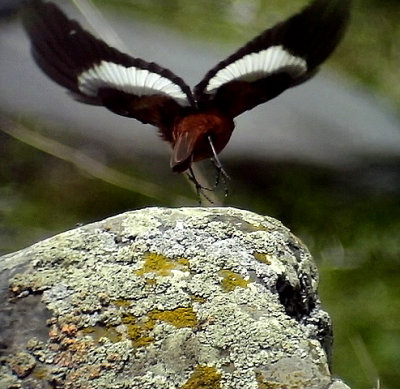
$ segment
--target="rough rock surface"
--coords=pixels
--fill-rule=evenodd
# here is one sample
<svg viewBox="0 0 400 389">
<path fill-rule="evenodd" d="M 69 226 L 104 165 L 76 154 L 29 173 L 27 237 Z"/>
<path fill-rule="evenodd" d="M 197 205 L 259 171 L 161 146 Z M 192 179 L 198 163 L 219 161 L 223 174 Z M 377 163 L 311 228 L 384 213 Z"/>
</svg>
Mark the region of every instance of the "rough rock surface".
<svg viewBox="0 0 400 389">
<path fill-rule="evenodd" d="M 329 367 L 331 340 L 331 326 L 328 314 L 321 309 L 317 294 L 318 274 L 307 248 L 279 222 L 271 218 L 232 208 L 193 208 L 171 209 L 150 208 L 123 214 L 66 232 L 0 259 L 0 388 L 21 388 L 208 389 L 248 389 L 287 388 L 349 389 L 342 382 L 331 377 Z"/>
</svg>

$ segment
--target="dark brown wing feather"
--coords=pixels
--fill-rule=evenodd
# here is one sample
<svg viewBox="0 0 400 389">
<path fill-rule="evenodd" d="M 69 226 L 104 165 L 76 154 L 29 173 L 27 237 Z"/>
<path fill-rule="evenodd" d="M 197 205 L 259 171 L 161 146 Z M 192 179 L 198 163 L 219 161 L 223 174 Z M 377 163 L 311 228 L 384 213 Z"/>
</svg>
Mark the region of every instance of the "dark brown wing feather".
<svg viewBox="0 0 400 389">
<path fill-rule="evenodd" d="M 311 78 L 316 72 L 318 67 L 332 52 L 340 41 L 348 23 L 351 0 L 316 0 L 299 13 L 265 31 L 227 58 L 214 67 L 195 88 L 194 95 L 200 107 L 214 106 L 224 112 L 227 116 L 234 117 L 250 109 L 275 97 L 288 88 L 295 86 Z M 282 57 L 281 63 L 277 63 L 274 69 L 269 72 L 265 70 L 253 75 L 249 74 L 233 78 L 225 82 L 215 79 L 221 70 L 231 68 L 240 61 L 251 60 L 250 54 L 258 54 L 270 48 L 271 55 L 276 55 L 278 47 L 288 55 L 287 59 Z M 273 57 L 269 62 L 274 62 Z M 295 63 L 289 60 L 295 59 Z"/>
<path fill-rule="evenodd" d="M 38 0 L 32 0 L 25 6 L 22 13 L 24 26 L 30 38 L 33 57 L 42 70 L 54 81 L 68 89 L 77 100 L 90 104 L 102 105 L 120 115 L 136 118 L 144 123 L 150 123 L 163 129 L 170 128 L 175 116 L 194 104 L 190 89 L 180 77 L 154 63 L 149 63 L 141 59 L 129 56 L 109 46 L 104 42 L 83 29 L 77 22 L 68 18 L 55 4 Z M 144 94 L 140 86 L 135 86 L 134 82 L 121 88 L 105 79 L 98 81 L 97 88 L 93 88 L 90 94 L 80 84 L 80 75 L 102 63 L 117 65 L 116 71 L 126 72 L 126 69 L 145 71 L 159 78 L 162 77 L 164 84 L 170 82 L 172 88 L 179 91 L 179 98 L 156 88 L 147 87 Z M 171 135 L 164 133 L 164 137 L 169 140 Z"/>
</svg>

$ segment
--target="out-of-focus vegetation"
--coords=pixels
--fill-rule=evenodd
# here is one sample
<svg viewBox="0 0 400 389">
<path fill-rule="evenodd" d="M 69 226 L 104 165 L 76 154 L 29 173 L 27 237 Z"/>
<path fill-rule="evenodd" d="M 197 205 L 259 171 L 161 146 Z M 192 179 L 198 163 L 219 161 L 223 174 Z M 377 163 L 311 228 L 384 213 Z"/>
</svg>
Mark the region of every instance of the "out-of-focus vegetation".
<svg viewBox="0 0 400 389">
<path fill-rule="evenodd" d="M 400 161 L 380 161 L 358 170 L 343 171 L 283 163 L 236 160 L 226 162 L 225 167 L 234 179 L 231 185 L 232 192 L 225 203 L 278 218 L 307 244 L 318 263 L 321 274 L 321 295 L 324 306 L 332 316 L 335 327 L 334 373 L 341 377 L 354 389 L 373 389 L 380 379 L 380 389 L 397 389 L 400 381 L 400 232 Z M 153 205 L 195 205 L 197 200 L 173 202 L 169 196 L 149 198 L 94 178 L 86 171 L 36 149 L 0 132 L 0 154 L 1 158 L 0 169 L 0 254 L 19 249 L 37 240 L 74 226 L 128 210 Z M 306 4 L 306 0 L 97 0 L 96 4 L 154 23 L 166 25 L 198 40 L 202 39 L 235 47 Z M 352 23 L 344 41 L 327 65 L 392 102 L 400 111 L 400 2 L 396 0 L 359 0 L 355 3 Z M 168 170 L 168 157 L 159 163 L 154 160 L 151 173 L 132 166 L 131 161 L 111 156 L 106 163 L 116 169 L 175 190 L 178 195 L 188 195 L 187 185 L 183 178 L 164 173 Z M 50 130 L 41 128 L 41 132 L 50 136 Z M 26 122 L 28 128 L 35 129 L 34 123 Z"/>
</svg>

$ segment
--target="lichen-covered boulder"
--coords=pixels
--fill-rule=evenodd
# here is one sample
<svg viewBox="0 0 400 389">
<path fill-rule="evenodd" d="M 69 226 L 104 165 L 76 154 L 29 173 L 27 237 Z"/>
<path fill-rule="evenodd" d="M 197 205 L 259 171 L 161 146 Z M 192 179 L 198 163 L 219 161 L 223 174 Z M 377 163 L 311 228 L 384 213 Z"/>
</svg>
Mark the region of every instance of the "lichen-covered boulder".
<svg viewBox="0 0 400 389">
<path fill-rule="evenodd" d="M 0 258 L 0 350 L 2 357 L 0 367 L 0 388 L 20 388 L 211 389 L 321 388 L 342 389 L 349 387 L 330 376 L 329 361 L 331 342 L 331 327 L 329 316 L 321 308 L 317 294 L 318 274 L 307 248 L 279 222 L 271 218 L 232 208 L 191 208 L 173 209 L 149 208 L 123 214 L 58 235 L 18 252 Z"/>
</svg>

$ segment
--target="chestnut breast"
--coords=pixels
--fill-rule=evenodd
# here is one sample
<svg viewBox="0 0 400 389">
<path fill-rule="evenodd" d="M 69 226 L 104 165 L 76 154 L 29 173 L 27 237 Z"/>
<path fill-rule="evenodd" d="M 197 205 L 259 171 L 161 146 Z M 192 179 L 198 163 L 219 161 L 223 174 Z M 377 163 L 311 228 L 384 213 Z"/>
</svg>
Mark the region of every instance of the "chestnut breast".
<svg viewBox="0 0 400 389">
<path fill-rule="evenodd" d="M 226 146 L 231 136 L 234 126 L 233 120 L 224 116 L 217 111 L 215 112 L 202 112 L 190 114 L 181 118 L 175 123 L 172 134 L 173 138 L 173 152 L 171 158 L 171 167 L 176 172 L 181 172 L 187 170 L 192 162 L 199 161 L 214 156 L 208 138 L 210 137 L 217 154 Z"/>
</svg>

